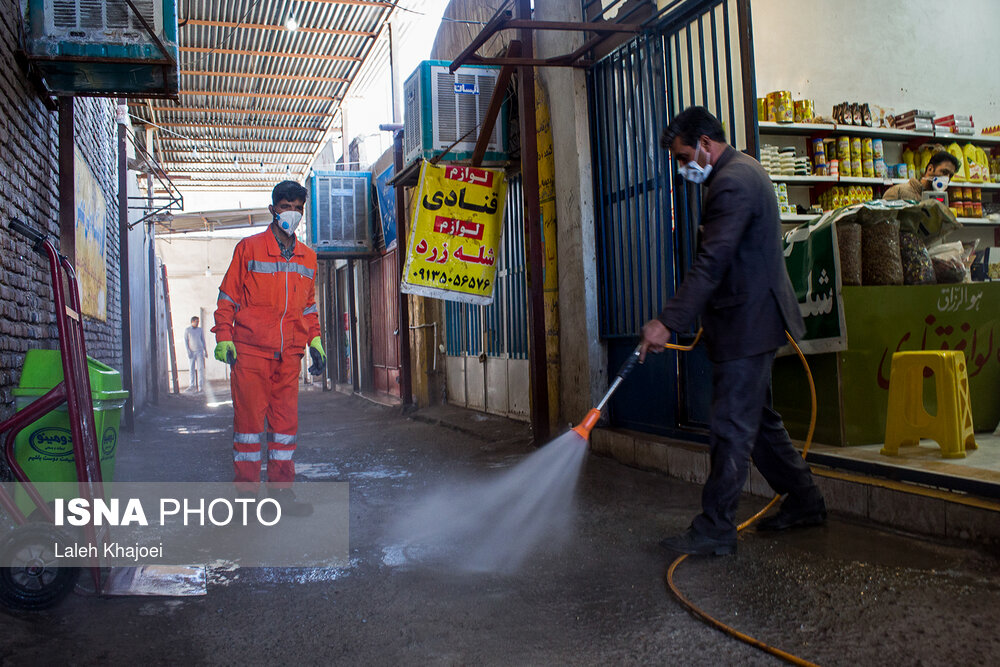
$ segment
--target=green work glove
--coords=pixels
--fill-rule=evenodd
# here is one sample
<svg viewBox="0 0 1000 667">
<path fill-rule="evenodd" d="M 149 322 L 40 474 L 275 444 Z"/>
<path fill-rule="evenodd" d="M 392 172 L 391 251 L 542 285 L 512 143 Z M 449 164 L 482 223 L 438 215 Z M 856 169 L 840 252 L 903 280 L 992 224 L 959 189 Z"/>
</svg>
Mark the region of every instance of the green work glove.
<svg viewBox="0 0 1000 667">
<path fill-rule="evenodd" d="M 325 369 L 326 363 L 326 354 L 323 349 L 320 336 L 316 336 L 309 344 L 309 352 L 314 363 L 309 367 L 308 372 L 312 375 L 318 376 L 322 374 Z"/>
<path fill-rule="evenodd" d="M 217 343 L 214 352 L 215 358 L 220 361 L 231 365 L 235 364 L 237 355 L 235 346 L 232 341 L 221 341 Z"/>
</svg>

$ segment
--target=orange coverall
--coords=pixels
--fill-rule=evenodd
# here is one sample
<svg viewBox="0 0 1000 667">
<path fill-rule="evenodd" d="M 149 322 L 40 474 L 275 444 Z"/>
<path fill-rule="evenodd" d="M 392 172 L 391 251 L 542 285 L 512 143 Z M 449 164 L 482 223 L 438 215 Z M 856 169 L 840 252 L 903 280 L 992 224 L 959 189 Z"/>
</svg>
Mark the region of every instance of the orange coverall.
<svg viewBox="0 0 1000 667">
<path fill-rule="evenodd" d="M 242 491 L 255 491 L 261 480 L 261 438 L 267 433 L 268 451 L 268 484 L 275 488 L 290 488 L 294 478 L 293 454 L 296 448 L 298 380 L 305 347 L 320 331 L 315 295 L 316 253 L 303 243 L 296 241 L 293 256 L 286 260 L 270 226 L 263 232 L 242 240 L 235 248 L 233 258 L 220 287 L 213 330 L 218 342 L 233 341 L 238 355 L 231 376 L 231 388 L 234 410 L 234 480 Z"/>
</svg>

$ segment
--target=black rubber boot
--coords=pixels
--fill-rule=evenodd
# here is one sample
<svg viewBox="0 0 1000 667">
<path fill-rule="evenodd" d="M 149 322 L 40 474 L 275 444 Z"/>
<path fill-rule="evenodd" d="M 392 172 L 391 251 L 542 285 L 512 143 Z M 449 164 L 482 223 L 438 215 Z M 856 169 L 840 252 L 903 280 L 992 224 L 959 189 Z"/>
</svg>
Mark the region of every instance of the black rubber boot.
<svg viewBox="0 0 1000 667">
<path fill-rule="evenodd" d="M 278 501 L 281 508 L 282 515 L 297 517 L 310 516 L 313 512 L 313 507 L 311 503 L 297 501 L 293 489 L 268 489 L 268 496 Z"/>
</svg>

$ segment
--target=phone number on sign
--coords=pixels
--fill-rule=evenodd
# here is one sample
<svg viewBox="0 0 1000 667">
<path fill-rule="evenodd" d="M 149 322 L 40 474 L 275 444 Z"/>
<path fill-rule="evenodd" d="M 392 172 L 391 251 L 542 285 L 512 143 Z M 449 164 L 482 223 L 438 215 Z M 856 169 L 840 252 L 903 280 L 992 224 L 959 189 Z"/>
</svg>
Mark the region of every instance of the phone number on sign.
<svg viewBox="0 0 1000 667">
<path fill-rule="evenodd" d="M 451 285 L 457 288 L 468 288 L 480 291 L 489 290 L 491 283 L 490 279 L 478 278 L 470 276 L 450 275 L 445 271 L 420 268 L 412 272 L 412 277 L 421 281 L 437 283 L 444 285 Z"/>
</svg>

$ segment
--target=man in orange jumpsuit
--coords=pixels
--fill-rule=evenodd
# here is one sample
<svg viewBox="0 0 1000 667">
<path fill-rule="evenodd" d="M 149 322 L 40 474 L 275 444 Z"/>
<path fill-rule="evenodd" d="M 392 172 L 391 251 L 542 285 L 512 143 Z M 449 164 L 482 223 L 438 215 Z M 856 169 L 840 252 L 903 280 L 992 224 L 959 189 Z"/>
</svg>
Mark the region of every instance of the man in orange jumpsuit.
<svg viewBox="0 0 1000 667">
<path fill-rule="evenodd" d="M 268 494 L 280 502 L 284 514 L 305 515 L 312 512 L 311 504 L 296 502 L 291 488 L 294 477 L 293 454 L 296 448 L 298 381 L 301 362 L 307 343 L 314 363 L 308 369 L 313 376 L 322 374 L 327 359 L 322 347 L 315 294 L 316 253 L 295 238 L 295 231 L 301 220 L 308 191 L 294 181 L 283 181 L 273 189 L 270 211 L 274 219 L 268 229 L 239 242 L 221 285 L 215 313 L 216 359 L 232 364 L 231 387 L 234 410 L 234 479 L 239 492 L 256 494 L 260 483 L 261 463 L 261 438 L 267 433 L 268 451 Z"/>
</svg>

